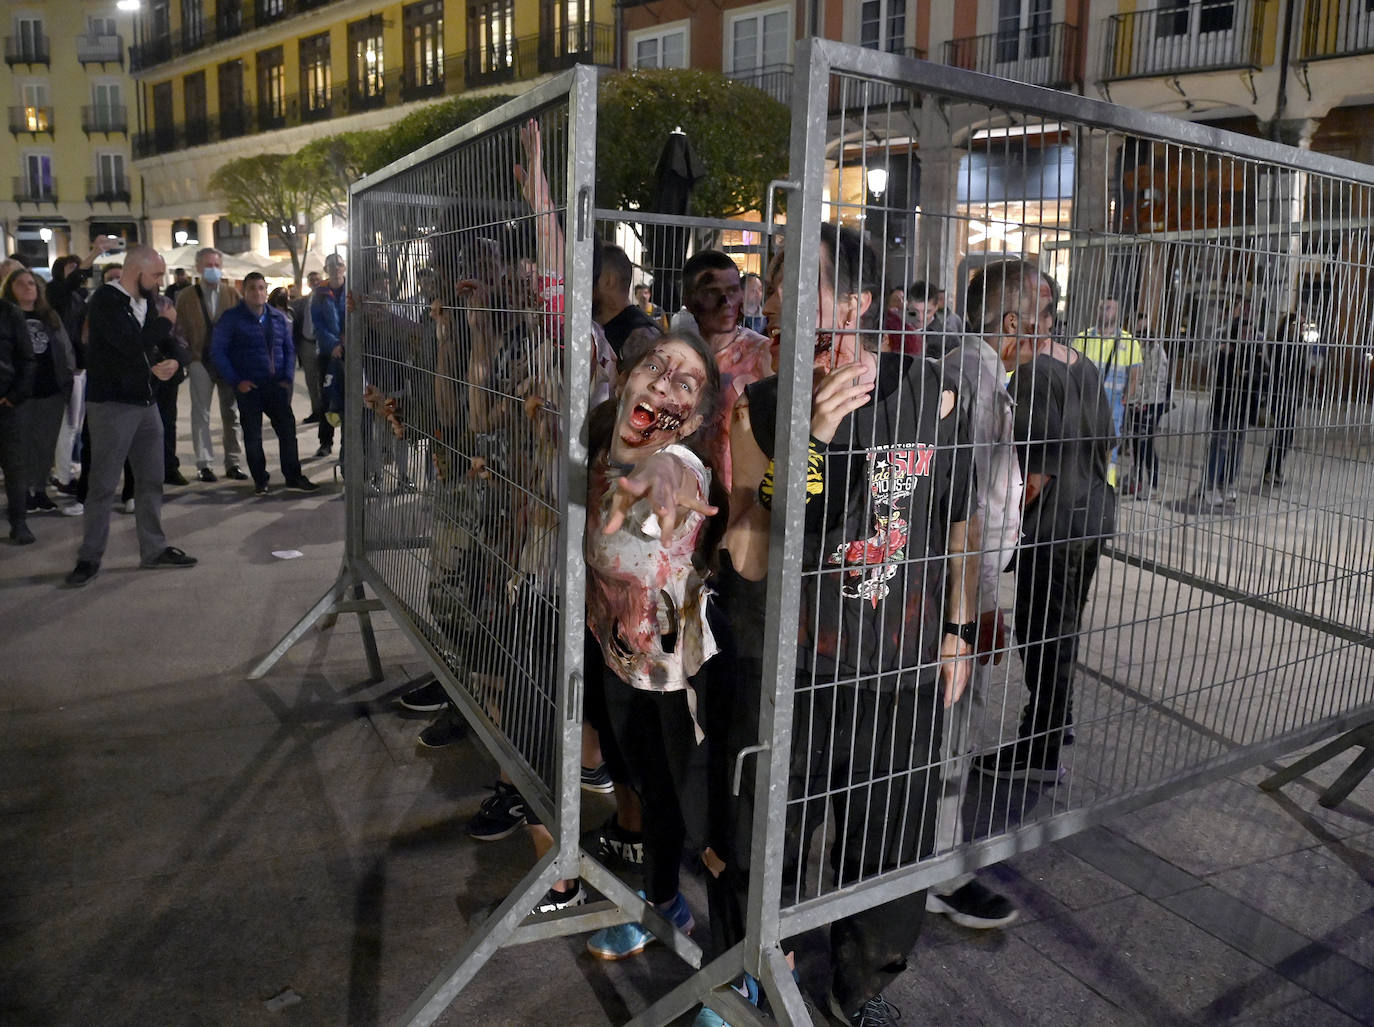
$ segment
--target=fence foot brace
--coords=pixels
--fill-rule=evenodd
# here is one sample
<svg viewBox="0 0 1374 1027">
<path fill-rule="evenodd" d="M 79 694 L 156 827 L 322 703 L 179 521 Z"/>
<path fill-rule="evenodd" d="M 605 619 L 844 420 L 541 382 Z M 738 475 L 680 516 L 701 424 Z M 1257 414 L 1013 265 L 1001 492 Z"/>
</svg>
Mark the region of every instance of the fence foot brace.
<svg viewBox="0 0 1374 1027">
<path fill-rule="evenodd" d="M 1364 724 L 1344 733 L 1331 742 L 1285 769 L 1273 774 L 1260 783 L 1259 787 L 1266 791 L 1275 791 L 1311 770 L 1332 760 L 1350 748 L 1361 747 L 1363 750 L 1333 784 L 1322 793 L 1318 801 L 1324 808 L 1333 808 L 1339 805 L 1374 768 L 1374 718 Z"/>
<path fill-rule="evenodd" d="M 346 566 L 331 587 L 248 674 L 248 680 L 257 680 L 263 677 L 307 631 L 317 624 L 323 629 L 332 627 L 340 613 L 354 613 L 359 617 L 363 644 L 369 671 L 369 680 L 373 682 L 381 681 L 384 677 L 370 616 L 371 612 L 384 609 L 380 599 L 366 599 L 362 582 Z M 351 590 L 352 599 L 343 598 Z"/>
<path fill-rule="evenodd" d="M 672 1022 L 698 1004 L 708 1005 L 733 1027 L 748 1025 L 762 1025 L 770 1022 L 757 1007 L 749 1004 L 731 985 L 744 972 L 742 943 L 732 948 L 634 1017 L 625 1027 L 658 1027 Z"/>
</svg>

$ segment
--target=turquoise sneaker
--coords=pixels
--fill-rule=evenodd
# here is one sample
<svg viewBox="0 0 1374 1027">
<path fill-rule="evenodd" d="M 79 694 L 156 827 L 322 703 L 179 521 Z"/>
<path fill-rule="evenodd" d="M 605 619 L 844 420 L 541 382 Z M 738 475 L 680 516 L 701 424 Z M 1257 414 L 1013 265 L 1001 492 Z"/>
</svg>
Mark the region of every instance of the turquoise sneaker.
<svg viewBox="0 0 1374 1027">
<path fill-rule="evenodd" d="M 758 981 L 749 974 L 744 974 L 740 984 L 732 985 L 750 1004 L 757 1006 L 759 1001 L 759 990 Z M 692 1027 L 731 1027 L 718 1013 L 704 1006 L 692 1023 Z"/>
<path fill-rule="evenodd" d="M 621 960 L 638 954 L 657 939 L 639 923 L 628 923 L 602 929 L 593 934 L 587 944 L 588 951 L 595 956 L 607 960 Z M 689 935 L 695 924 L 691 911 L 684 896 L 679 892 L 669 908 L 661 911 L 680 931 Z M 646 897 L 641 890 L 640 897 Z"/>
</svg>

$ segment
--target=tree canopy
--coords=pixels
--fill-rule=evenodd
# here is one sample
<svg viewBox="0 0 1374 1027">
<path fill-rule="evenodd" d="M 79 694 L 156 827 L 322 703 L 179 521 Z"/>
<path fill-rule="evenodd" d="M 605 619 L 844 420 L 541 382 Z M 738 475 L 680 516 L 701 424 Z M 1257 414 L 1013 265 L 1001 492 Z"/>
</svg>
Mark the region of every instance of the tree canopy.
<svg viewBox="0 0 1374 1027">
<path fill-rule="evenodd" d="M 608 75 L 600 86 L 598 124 L 597 204 L 606 208 L 647 207 L 654 190 L 655 170 L 666 139 L 674 129 L 681 126 L 705 172 L 692 193 L 692 214 L 705 217 L 730 217 L 762 207 L 767 182 L 785 175 L 789 163 L 790 110 L 759 89 L 712 72 L 690 69 L 646 69 Z"/>
<path fill-rule="evenodd" d="M 225 196 L 229 220 L 241 224 L 264 221 L 282 240 L 290 255 L 297 285 L 302 279 L 304 258 L 310 242 L 309 218 L 321 209 L 322 186 L 312 171 L 292 154 L 264 153 L 233 160 L 217 169 L 210 179 L 210 187 Z M 299 225 L 303 216 L 307 220 L 306 226 Z"/>
</svg>

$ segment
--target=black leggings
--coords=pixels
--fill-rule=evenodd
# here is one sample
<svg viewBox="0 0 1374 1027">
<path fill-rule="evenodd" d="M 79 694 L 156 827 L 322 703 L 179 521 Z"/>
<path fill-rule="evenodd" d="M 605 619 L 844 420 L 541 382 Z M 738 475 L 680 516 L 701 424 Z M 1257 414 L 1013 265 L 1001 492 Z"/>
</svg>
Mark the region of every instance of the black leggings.
<svg viewBox="0 0 1374 1027">
<path fill-rule="evenodd" d="M 697 744 L 685 691 L 655 692 L 630 687 L 612 673 L 604 674 L 605 703 L 612 731 L 642 802 L 645 895 L 653 903 L 667 903 L 678 893 L 680 860 L 685 846 L 690 838 L 694 848 L 699 848 L 705 835 L 705 746 Z"/>
</svg>

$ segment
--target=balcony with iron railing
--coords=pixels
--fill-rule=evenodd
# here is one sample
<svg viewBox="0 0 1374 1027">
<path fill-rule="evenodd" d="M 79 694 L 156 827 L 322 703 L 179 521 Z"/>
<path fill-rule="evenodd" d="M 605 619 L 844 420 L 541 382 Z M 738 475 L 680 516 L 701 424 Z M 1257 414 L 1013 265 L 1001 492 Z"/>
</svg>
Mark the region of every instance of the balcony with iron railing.
<svg viewBox="0 0 1374 1027">
<path fill-rule="evenodd" d="M 22 64 L 33 65 L 50 65 L 50 53 L 49 38 L 45 35 L 10 36 L 5 38 L 5 63 L 11 66 Z"/>
<path fill-rule="evenodd" d="M 1104 37 L 1104 81 L 1261 67 L 1262 20 L 1258 7 L 1265 0 L 1211 0 L 1207 2 L 1154 8 L 1109 16 Z"/>
<path fill-rule="evenodd" d="M 469 49 L 464 60 L 464 76 L 469 87 L 527 80 L 581 63 L 612 67 L 615 60 L 615 31 L 612 25 L 588 23 L 571 28 L 561 37 L 551 32 L 513 39 L 493 47 Z"/>
<path fill-rule="evenodd" d="M 730 71 L 725 73 L 728 78 L 757 88 L 779 102 L 790 105 L 792 92 L 793 66 L 789 64 L 776 64 L 753 69 Z"/>
<path fill-rule="evenodd" d="M 129 204 L 131 200 L 131 191 L 128 179 L 123 176 L 88 176 L 85 181 L 85 196 L 88 204 L 102 203 L 111 204 Z"/>
<path fill-rule="evenodd" d="M 53 132 L 53 108 L 49 106 L 28 106 L 23 105 L 9 107 L 9 124 L 10 132 L 15 135 L 26 134 L 44 134 Z"/>
<path fill-rule="evenodd" d="M 315 10 L 337 0 L 243 0 L 243 2 L 222 2 L 217 4 L 214 17 L 182 26 L 179 31 L 144 41 L 130 48 L 130 69 L 140 71 L 247 33 Z"/>
<path fill-rule="evenodd" d="M 1369 0 L 1309 0 L 1305 8 L 1299 55 L 1301 61 L 1312 61 L 1363 55 L 1374 52 L 1374 3 Z"/>
<path fill-rule="evenodd" d="M 12 179 L 12 191 L 13 201 L 18 204 L 56 205 L 59 200 L 56 179 L 42 179 L 25 176 L 17 176 Z"/>
<path fill-rule="evenodd" d="M 950 40 L 944 44 L 944 64 L 1026 83 L 1060 89 L 1068 88 L 1079 80 L 1079 35 L 1077 27 L 1064 23 L 1054 23 L 1008 32 L 1002 32 Z"/>
<path fill-rule="evenodd" d="M 79 63 L 86 64 L 123 63 L 123 38 L 118 35 L 78 35 L 76 39 L 76 50 Z"/>
<path fill-rule="evenodd" d="M 122 105 L 82 106 L 82 128 L 84 133 L 88 135 L 99 133 L 109 134 L 128 133 L 128 117 L 127 108 Z"/>
</svg>

